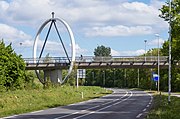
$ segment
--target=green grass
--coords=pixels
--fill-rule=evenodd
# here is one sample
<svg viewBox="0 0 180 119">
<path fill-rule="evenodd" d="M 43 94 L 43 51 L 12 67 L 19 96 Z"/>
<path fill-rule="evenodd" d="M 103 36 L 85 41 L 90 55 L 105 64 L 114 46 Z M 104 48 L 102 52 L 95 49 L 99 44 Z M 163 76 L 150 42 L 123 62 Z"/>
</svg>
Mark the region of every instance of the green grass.
<svg viewBox="0 0 180 119">
<path fill-rule="evenodd" d="M 167 95 L 163 95 L 155 94 L 154 97 L 153 105 L 152 109 L 148 115 L 147 115 L 146 119 L 180 119 L 180 98 L 172 96 L 171 97 L 171 101 L 172 102 L 168 103 L 168 97 Z"/>
<path fill-rule="evenodd" d="M 93 87 L 84 86 L 80 86 L 78 89 L 78 90 L 74 87 L 66 86 L 63 86 L 59 87 L 46 89 L 28 90 L 20 90 L 11 92 L 1 93 L 0 94 L 0 117 L 2 117 L 17 114 L 34 111 L 58 106 L 62 106 L 70 104 L 77 102 L 83 101 L 95 98 L 111 93 L 111 91 L 107 91 L 107 90 L 102 88 L 93 86 Z M 84 97 L 82 100 L 81 92 L 83 92 L 84 96 Z"/>
</svg>

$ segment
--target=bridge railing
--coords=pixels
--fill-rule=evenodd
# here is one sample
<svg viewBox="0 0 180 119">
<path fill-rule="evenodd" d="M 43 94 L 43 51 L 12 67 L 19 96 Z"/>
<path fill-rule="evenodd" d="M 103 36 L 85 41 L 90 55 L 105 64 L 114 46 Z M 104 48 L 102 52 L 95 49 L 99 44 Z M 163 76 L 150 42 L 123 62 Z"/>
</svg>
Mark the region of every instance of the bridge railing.
<svg viewBox="0 0 180 119">
<path fill-rule="evenodd" d="M 147 57 L 141 56 L 120 56 L 106 57 L 102 57 L 88 56 L 84 56 L 82 57 L 76 57 L 76 62 L 118 62 L 127 61 L 136 62 L 141 61 L 139 62 L 146 61 L 144 62 L 153 61 L 157 62 L 158 61 L 158 57 L 156 56 L 145 56 Z M 42 58 L 34 58 L 36 59 L 32 58 L 24 58 L 25 62 L 28 63 L 71 63 L 69 62 L 71 58 L 68 59 L 67 57 L 52 57 L 46 58 L 48 57 L 44 58 L 44 57 Z M 161 63 L 161 61 L 165 62 L 163 61 L 168 61 L 168 56 L 160 56 L 159 59 Z"/>
<path fill-rule="evenodd" d="M 78 62 L 112 62 L 127 61 L 135 61 L 133 62 L 140 61 L 158 61 L 158 57 L 156 56 L 145 56 L 147 57 L 141 56 L 121 56 L 105 57 L 99 57 L 85 56 L 86 57 L 82 57 L 76 58 L 77 63 Z M 168 61 L 168 56 L 160 56 L 159 59 L 161 63 L 161 61 L 165 62 L 163 61 Z"/>
<path fill-rule="evenodd" d="M 47 57 L 49 58 L 45 57 L 41 57 L 43 58 L 24 58 L 24 61 L 27 63 L 69 63 L 69 59 L 66 57 Z"/>
</svg>

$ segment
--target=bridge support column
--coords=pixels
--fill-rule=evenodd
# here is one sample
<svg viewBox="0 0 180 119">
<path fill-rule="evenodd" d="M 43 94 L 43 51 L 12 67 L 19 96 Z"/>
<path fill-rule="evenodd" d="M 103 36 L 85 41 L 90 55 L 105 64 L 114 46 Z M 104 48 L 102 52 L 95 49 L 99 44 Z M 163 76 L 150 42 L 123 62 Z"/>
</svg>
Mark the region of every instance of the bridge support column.
<svg viewBox="0 0 180 119">
<path fill-rule="evenodd" d="M 50 79 L 52 83 L 61 83 L 62 81 L 62 70 L 57 69 L 55 70 L 44 70 L 44 80 L 47 81 L 49 77 L 49 79 Z"/>
</svg>

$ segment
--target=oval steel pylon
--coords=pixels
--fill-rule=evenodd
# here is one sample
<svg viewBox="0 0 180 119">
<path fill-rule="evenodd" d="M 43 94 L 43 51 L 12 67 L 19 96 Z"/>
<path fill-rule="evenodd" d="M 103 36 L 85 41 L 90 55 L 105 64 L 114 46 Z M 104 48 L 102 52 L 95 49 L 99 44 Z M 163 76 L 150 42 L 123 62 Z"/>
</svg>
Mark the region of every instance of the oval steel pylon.
<svg viewBox="0 0 180 119">
<path fill-rule="evenodd" d="M 71 44 L 71 61 L 68 71 L 67 75 L 62 79 L 60 81 L 61 84 L 64 83 L 64 82 L 68 77 L 72 71 L 75 61 L 75 51 L 76 53 L 75 48 L 75 41 L 73 33 L 70 27 L 66 21 L 60 18 L 54 18 L 54 14 L 53 13 L 53 17 L 45 21 L 40 27 L 36 35 L 35 40 L 33 46 L 33 53 L 34 63 L 37 63 L 37 59 L 36 61 L 37 55 L 36 57 L 37 53 L 36 55 L 37 51 L 37 45 L 39 38 L 40 35 L 45 26 L 50 22 L 54 21 L 58 21 L 62 23 L 65 27 L 68 32 L 69 38 L 70 36 Z M 35 70 L 35 71 L 37 75 L 37 76 L 41 82 L 41 84 L 42 82 L 43 84 L 42 79 L 40 79 L 40 75 L 38 70 Z"/>
</svg>

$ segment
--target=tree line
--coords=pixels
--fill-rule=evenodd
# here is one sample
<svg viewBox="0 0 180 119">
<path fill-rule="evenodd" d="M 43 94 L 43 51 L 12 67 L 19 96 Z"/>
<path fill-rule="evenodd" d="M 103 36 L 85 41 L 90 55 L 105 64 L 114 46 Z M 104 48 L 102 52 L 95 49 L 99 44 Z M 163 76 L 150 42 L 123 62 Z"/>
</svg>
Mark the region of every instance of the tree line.
<svg viewBox="0 0 180 119">
<path fill-rule="evenodd" d="M 130 87 L 128 88 L 135 87 L 139 87 L 145 89 L 156 89 L 156 84 L 157 83 L 152 80 L 152 70 L 157 73 L 157 69 L 139 69 L 139 83 L 138 85 L 137 75 L 138 69 L 109 69 L 105 70 L 89 70 L 87 74 L 87 81 L 85 81 L 86 86 L 87 85 L 97 85 L 111 87 L 113 86 L 118 87 Z M 159 16 L 169 23 L 171 28 L 171 36 L 172 56 L 172 79 L 171 81 L 172 91 L 180 91 L 180 69 L 175 67 L 175 65 L 179 62 L 180 58 L 180 13 L 180 1 L 178 0 L 173 0 L 171 4 L 171 12 L 169 12 L 169 2 L 165 2 L 167 3 L 161 7 L 163 8 L 160 9 L 161 13 Z M 168 87 L 168 69 L 160 69 L 160 90 L 167 91 Z M 97 56 L 110 56 L 109 51 L 109 47 L 102 46 L 98 46 L 95 50 L 94 55 Z M 167 40 L 163 45 L 161 49 L 160 50 L 160 55 L 163 56 L 168 56 L 169 54 L 169 41 Z M 149 50 L 146 55 L 147 56 L 153 55 L 157 55 L 157 48 L 156 48 Z M 100 53 L 102 52 L 103 54 Z"/>
</svg>

